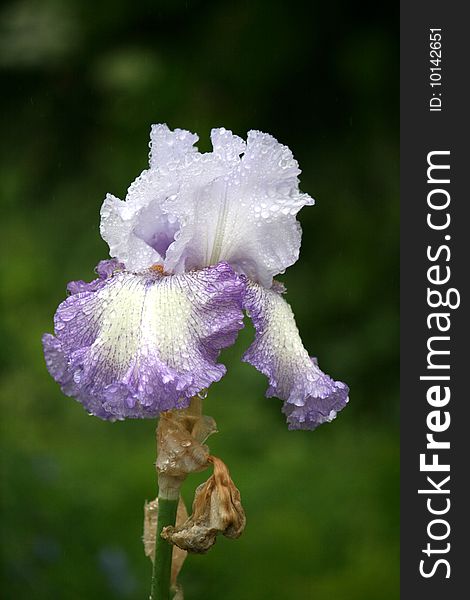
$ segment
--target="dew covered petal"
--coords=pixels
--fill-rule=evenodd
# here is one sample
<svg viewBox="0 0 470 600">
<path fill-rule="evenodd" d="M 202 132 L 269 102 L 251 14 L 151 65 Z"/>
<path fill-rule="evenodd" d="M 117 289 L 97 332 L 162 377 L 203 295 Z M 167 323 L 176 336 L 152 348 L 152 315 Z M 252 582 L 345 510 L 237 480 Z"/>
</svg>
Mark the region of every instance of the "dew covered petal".
<svg viewBox="0 0 470 600">
<path fill-rule="evenodd" d="M 66 394 L 75 398 L 92 414 L 107 419 L 155 417 L 162 411 L 186 407 L 192 397 L 223 376 L 226 368 L 216 362 L 221 349 L 233 344 L 243 319 L 241 307 L 244 284 L 226 263 L 196 272 L 167 276 L 152 270 L 138 274 L 118 270 L 108 277 L 91 283 L 89 289 L 81 288 L 60 305 L 55 316 L 55 336 L 47 334 L 42 338 L 48 370 Z"/>
<path fill-rule="evenodd" d="M 157 264 L 162 265 L 168 248 L 173 241 L 179 226 L 178 219 L 166 211 L 164 205 L 166 199 L 179 190 L 181 180 L 179 173 L 184 166 L 186 158 L 198 155 L 197 150 L 193 145 L 198 139 L 197 135 L 185 130 L 177 129 L 171 131 L 166 125 L 158 124 L 151 127 L 149 163 L 150 168 L 143 171 L 129 187 L 124 201 L 110 194 L 106 196 L 101 209 L 100 233 L 110 248 L 110 255 L 126 265 L 127 270 L 140 271 Z"/>
<path fill-rule="evenodd" d="M 275 396 L 284 401 L 283 411 L 287 418 L 289 429 L 315 429 L 318 425 L 332 420 L 336 415 L 348 402 L 348 387 L 343 383 L 332 379 L 319 368 L 316 359 L 309 356 L 302 343 L 291 308 L 278 291 L 265 289 L 253 283 L 248 283 L 244 305 L 254 324 L 256 335 L 254 342 L 243 356 L 243 360 L 251 364 L 268 377 L 269 386 L 265 396 L 270 397 Z"/>
<path fill-rule="evenodd" d="M 163 169 L 172 163 L 179 162 L 183 160 L 186 155 L 197 152 L 197 148 L 193 145 L 198 141 L 198 136 L 186 130 L 180 129 L 170 130 L 166 124 L 155 124 L 151 126 L 149 163 L 151 168 L 158 168 Z"/>
<path fill-rule="evenodd" d="M 150 168 L 142 173 L 130 187 L 124 202 L 112 196 L 106 197 L 101 214 L 101 234 L 110 246 L 110 254 L 125 264 L 127 269 L 138 271 L 160 263 L 167 272 L 179 273 L 216 264 L 222 261 L 228 262 L 236 271 L 267 287 L 271 286 L 273 276 L 283 272 L 298 259 L 301 239 L 301 228 L 295 216 L 301 208 L 314 202 L 310 196 L 299 191 L 299 167 L 290 150 L 271 136 L 257 131 L 249 131 L 246 142 L 225 128 L 212 129 L 213 152 L 199 153 L 193 145 L 198 137 L 184 130 L 170 131 L 166 125 L 153 125 L 151 135 Z"/>
<path fill-rule="evenodd" d="M 212 137 L 214 152 L 206 156 L 199 171 L 195 172 L 192 165 L 187 172 L 188 179 L 182 181 L 180 192 L 172 197 L 166 205 L 168 211 L 177 217 L 181 226 L 174 243 L 168 250 L 164 268 L 177 272 L 225 261 L 232 265 L 234 269 L 267 287 L 271 286 L 273 276 L 282 272 L 298 259 L 301 239 L 301 228 L 295 217 L 302 206 L 313 203 L 313 198 L 299 191 L 298 175 L 300 171 L 291 151 L 268 134 L 250 130 L 246 146 L 241 139 L 226 130 L 213 130 Z"/>
</svg>

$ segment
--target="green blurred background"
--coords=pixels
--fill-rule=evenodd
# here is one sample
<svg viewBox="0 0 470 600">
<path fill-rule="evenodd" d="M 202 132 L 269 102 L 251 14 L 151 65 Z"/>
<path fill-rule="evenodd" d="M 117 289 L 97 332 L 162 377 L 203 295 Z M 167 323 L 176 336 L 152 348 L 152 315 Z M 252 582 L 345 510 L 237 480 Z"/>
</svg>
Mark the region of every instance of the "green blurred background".
<svg viewBox="0 0 470 600">
<path fill-rule="evenodd" d="M 311 432 L 288 432 L 277 399 L 265 399 L 266 378 L 239 360 L 253 333 L 248 327 L 223 358 L 229 374 L 211 389 L 204 411 L 216 418 L 220 432 L 210 440 L 212 452 L 226 460 L 242 495 L 249 525 L 239 541 L 220 539 L 207 556 L 189 556 L 181 576 L 187 600 L 254 599 L 376 600 L 398 598 L 398 64 L 398 3 L 367 4 L 336 0 L 305 2 L 264 0 L 247 2 L 161 1 L 22 0 L 4 3 L 0 11 L 0 66 L 2 79 L 1 250 L 2 319 L 1 323 L 2 599 L 139 599 L 147 597 L 151 570 L 141 544 L 144 499 L 155 496 L 154 421 L 139 421 L 110 424 L 88 416 L 78 403 L 64 396 L 45 370 L 40 341 L 43 331 L 52 331 L 52 317 L 70 279 L 92 279 L 94 266 L 108 251 L 99 234 L 99 207 L 108 190 L 123 198 L 128 185 L 146 166 L 150 123 L 163 122 L 200 133 L 202 150 L 209 150 L 209 128 L 222 125 L 243 136 L 250 127 L 269 132 L 291 147 L 302 168 L 301 187 L 317 199 L 317 205 L 300 213 L 304 233 L 301 260 L 283 276 L 305 345 L 327 372 L 351 385 L 351 403 L 334 422 Z M 208 475 L 202 474 L 185 483 L 184 496 L 189 503 L 194 487 Z"/>
</svg>

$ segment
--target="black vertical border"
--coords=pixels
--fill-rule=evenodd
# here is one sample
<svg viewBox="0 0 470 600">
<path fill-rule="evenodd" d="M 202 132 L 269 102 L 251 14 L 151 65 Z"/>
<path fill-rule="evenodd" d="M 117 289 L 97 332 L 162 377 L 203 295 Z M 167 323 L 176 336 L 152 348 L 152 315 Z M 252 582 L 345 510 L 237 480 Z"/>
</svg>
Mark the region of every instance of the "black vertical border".
<svg viewBox="0 0 470 600">
<path fill-rule="evenodd" d="M 470 531 L 470 421 L 469 417 L 470 391 L 467 381 L 470 377 L 470 316 L 468 312 L 470 261 L 470 197 L 467 180 L 470 175 L 470 154 L 468 150 L 470 99 L 464 90 L 469 89 L 470 53 L 467 47 L 470 34 L 467 3 L 454 1 L 416 0 L 412 2 L 401 0 L 400 108 L 401 112 L 400 140 L 401 154 L 401 474 L 401 598 L 405 600 L 462 599 L 468 592 L 468 582 L 470 551 L 467 536 Z M 428 383 L 418 380 L 426 372 L 427 342 L 430 333 L 427 328 L 426 273 L 430 265 L 426 257 L 427 244 L 440 245 L 444 233 L 430 230 L 427 225 L 427 194 L 430 188 L 426 178 L 427 153 L 434 150 L 450 150 L 451 225 L 445 233 L 451 236 L 450 286 L 460 290 L 461 302 L 459 309 L 450 310 L 452 322 L 450 331 L 451 399 L 447 408 L 451 414 L 451 426 L 441 437 L 450 440 L 451 449 L 447 451 L 451 466 L 450 493 L 451 507 L 446 517 L 451 527 L 449 553 L 441 556 L 449 560 L 451 567 L 450 579 L 445 578 L 445 568 L 439 568 L 433 577 L 426 579 L 419 574 L 419 561 L 426 556 L 421 552 L 429 540 L 425 529 L 432 518 L 426 507 L 426 497 L 416 492 L 426 484 L 426 474 L 419 471 L 419 454 L 426 451 L 426 417 L 431 407 L 425 402 Z M 442 112 L 429 112 L 429 101 L 432 93 L 430 83 L 429 28 L 442 28 Z"/>
</svg>

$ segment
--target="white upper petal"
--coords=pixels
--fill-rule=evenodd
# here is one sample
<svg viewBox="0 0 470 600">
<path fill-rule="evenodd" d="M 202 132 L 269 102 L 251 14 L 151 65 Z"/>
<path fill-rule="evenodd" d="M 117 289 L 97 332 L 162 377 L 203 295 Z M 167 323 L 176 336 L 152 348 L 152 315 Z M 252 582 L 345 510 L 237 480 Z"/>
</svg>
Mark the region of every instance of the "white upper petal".
<svg viewBox="0 0 470 600">
<path fill-rule="evenodd" d="M 103 206 L 101 230 L 103 237 L 110 244 L 111 254 L 131 269 L 138 270 L 163 262 L 166 271 L 178 273 L 227 261 L 238 271 L 267 287 L 271 285 L 273 276 L 282 272 L 297 260 L 300 246 L 301 230 L 295 216 L 302 206 L 313 203 L 312 199 L 298 190 L 299 167 L 290 150 L 269 135 L 256 131 L 249 131 L 247 142 L 223 128 L 212 130 L 213 153 L 200 154 L 193 146 L 198 137 L 184 130 L 171 131 L 164 125 L 152 126 L 150 167 L 130 187 L 125 203 L 109 197 Z"/>
<path fill-rule="evenodd" d="M 188 131 L 180 129 L 170 130 L 166 124 L 156 124 L 151 127 L 149 164 L 151 168 L 158 168 L 162 169 L 173 163 L 177 163 L 181 161 L 185 155 L 197 152 L 197 148 L 193 146 L 198 140 L 198 136 Z"/>
<path fill-rule="evenodd" d="M 178 172 L 181 168 L 181 162 L 186 154 L 197 155 L 196 149 L 191 144 L 198 139 L 196 135 L 180 130 L 171 133 L 165 125 L 153 125 L 151 139 L 150 165 L 160 160 L 161 168 L 152 168 L 143 171 L 139 177 L 129 186 L 125 202 L 108 194 L 101 208 L 101 218 L 100 231 L 103 238 L 110 246 L 110 255 L 125 264 L 126 268 L 133 271 L 141 271 L 155 264 L 162 264 L 167 247 L 173 240 L 178 224 L 174 216 L 163 210 L 164 201 L 179 190 L 179 177 Z"/>
<path fill-rule="evenodd" d="M 240 140 L 227 131 L 222 136 L 217 129 L 212 136 L 215 147 L 213 155 L 200 172 L 193 173 L 169 205 L 169 211 L 179 219 L 181 227 L 175 242 L 169 249 L 165 263 L 168 270 L 177 272 L 225 261 L 229 262 L 236 270 L 267 287 L 271 285 L 273 276 L 282 272 L 297 260 L 300 246 L 301 232 L 300 226 L 295 217 L 302 206 L 313 203 L 312 199 L 298 190 L 298 165 L 289 149 L 268 135 L 253 131 L 248 133 L 248 140 L 242 158 L 237 158 L 243 147 Z"/>
<path fill-rule="evenodd" d="M 144 269 L 149 265 L 163 262 L 159 253 L 142 239 L 135 235 L 134 228 L 136 223 L 135 214 L 130 211 L 126 203 L 113 196 L 108 194 L 101 208 L 101 218 L 100 231 L 103 238 L 108 242 L 110 249 L 110 256 L 116 258 L 125 265 L 131 271 L 135 270 L 138 271 Z"/>
<path fill-rule="evenodd" d="M 213 147 L 213 153 L 218 156 L 223 160 L 230 162 L 234 161 L 237 162 L 239 157 L 246 149 L 246 144 L 244 140 L 230 131 L 224 128 L 216 128 L 211 130 L 211 140 Z"/>
</svg>

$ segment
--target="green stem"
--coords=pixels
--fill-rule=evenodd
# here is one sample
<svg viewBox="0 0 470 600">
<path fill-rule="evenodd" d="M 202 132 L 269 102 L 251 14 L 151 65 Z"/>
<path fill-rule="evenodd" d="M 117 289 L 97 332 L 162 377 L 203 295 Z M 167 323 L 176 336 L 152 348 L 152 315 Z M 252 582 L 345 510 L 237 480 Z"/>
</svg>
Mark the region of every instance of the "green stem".
<svg viewBox="0 0 470 600">
<path fill-rule="evenodd" d="M 173 546 L 161 537 L 161 532 L 165 526 L 175 526 L 178 503 L 178 499 L 172 499 L 162 498 L 159 494 L 158 505 L 158 513 L 156 537 L 154 562 L 153 565 L 151 587 L 150 600 L 170 600 L 171 574 L 172 558 Z"/>
</svg>

